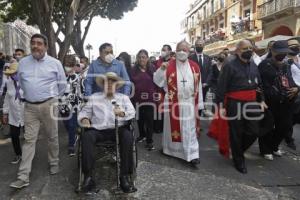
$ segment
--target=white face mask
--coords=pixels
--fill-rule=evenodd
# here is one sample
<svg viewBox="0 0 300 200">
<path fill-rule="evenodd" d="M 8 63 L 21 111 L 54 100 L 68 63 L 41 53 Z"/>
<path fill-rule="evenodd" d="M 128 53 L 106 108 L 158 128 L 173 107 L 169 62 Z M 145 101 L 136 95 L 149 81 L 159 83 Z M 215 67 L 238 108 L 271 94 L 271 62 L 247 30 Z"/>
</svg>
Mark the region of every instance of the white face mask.
<svg viewBox="0 0 300 200">
<path fill-rule="evenodd" d="M 15 59 L 19 62 L 22 58 L 22 56 L 15 56 Z"/>
<path fill-rule="evenodd" d="M 164 51 L 161 51 L 161 57 L 164 58 L 168 56 L 168 53 Z"/>
<path fill-rule="evenodd" d="M 111 64 L 109 63 L 113 63 L 112 62 L 115 58 L 113 54 L 109 54 L 105 56 L 105 62 Z"/>
<path fill-rule="evenodd" d="M 187 53 L 183 51 L 178 51 L 180 52 L 176 52 L 176 59 L 182 62 L 185 62 L 188 58 L 188 53 Z"/>
<path fill-rule="evenodd" d="M 72 72 L 73 68 L 69 67 L 64 67 L 66 72 L 67 73 L 68 73 Z"/>
</svg>

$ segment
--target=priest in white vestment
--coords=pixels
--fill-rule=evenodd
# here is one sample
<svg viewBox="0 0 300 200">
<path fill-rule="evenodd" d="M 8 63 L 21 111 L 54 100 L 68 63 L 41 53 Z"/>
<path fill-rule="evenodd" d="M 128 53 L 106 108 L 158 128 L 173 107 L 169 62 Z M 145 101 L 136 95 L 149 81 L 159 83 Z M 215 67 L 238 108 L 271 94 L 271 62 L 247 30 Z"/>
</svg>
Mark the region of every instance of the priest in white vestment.
<svg viewBox="0 0 300 200">
<path fill-rule="evenodd" d="M 191 163 L 195 168 L 199 162 L 199 146 L 197 138 L 200 128 L 198 111 L 204 109 L 200 70 L 198 64 L 188 59 L 188 53 L 190 48 L 188 42 L 183 41 L 178 44 L 176 50 L 176 60 L 169 61 L 168 63 L 162 63 L 161 67 L 154 73 L 154 82 L 160 87 L 164 88 L 166 93 L 164 101 L 164 117 L 163 140 L 163 153 L 172 156 L 183 159 Z"/>
</svg>

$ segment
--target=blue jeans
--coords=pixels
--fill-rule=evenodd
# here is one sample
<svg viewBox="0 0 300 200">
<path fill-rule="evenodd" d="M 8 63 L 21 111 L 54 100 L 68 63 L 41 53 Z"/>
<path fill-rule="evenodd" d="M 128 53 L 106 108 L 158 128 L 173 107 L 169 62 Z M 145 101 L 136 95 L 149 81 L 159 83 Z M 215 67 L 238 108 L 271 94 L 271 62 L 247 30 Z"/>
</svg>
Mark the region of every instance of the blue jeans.
<svg viewBox="0 0 300 200">
<path fill-rule="evenodd" d="M 78 126 L 77 117 L 77 113 L 72 113 L 72 115 L 70 119 L 66 120 L 64 120 L 64 124 L 66 129 L 68 133 L 68 144 L 69 148 L 74 148 L 76 135 L 76 131 Z"/>
</svg>

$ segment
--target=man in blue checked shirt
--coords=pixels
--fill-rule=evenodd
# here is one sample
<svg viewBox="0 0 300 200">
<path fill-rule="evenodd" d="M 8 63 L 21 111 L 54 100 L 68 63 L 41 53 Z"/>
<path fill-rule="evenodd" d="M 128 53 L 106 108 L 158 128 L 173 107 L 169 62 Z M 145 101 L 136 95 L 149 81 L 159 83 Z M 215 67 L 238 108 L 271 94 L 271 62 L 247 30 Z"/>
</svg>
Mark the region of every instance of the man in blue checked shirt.
<svg viewBox="0 0 300 200">
<path fill-rule="evenodd" d="M 113 49 L 112 45 L 108 43 L 105 43 L 100 46 L 99 51 L 100 55 L 97 59 L 92 62 L 89 68 L 86 80 L 85 81 L 85 96 L 90 96 L 94 93 L 102 90 L 97 86 L 95 82 L 95 78 L 101 74 L 103 75 L 107 73 L 108 72 L 113 72 L 115 73 L 125 81 L 125 85 L 117 91 L 119 92 L 129 96 L 131 91 L 131 85 L 128 74 L 125 67 L 123 63 L 120 62 L 116 59 L 115 58 L 113 54 Z"/>
<path fill-rule="evenodd" d="M 19 62 L 18 77 L 21 89 L 22 89 L 25 103 L 24 114 L 25 133 L 24 134 L 24 142 L 22 150 L 22 160 L 19 168 L 17 180 L 10 184 L 10 187 L 20 189 L 29 185 L 29 176 L 31 171 L 32 163 L 35 153 L 35 149 L 41 124 L 45 126 L 44 133 L 46 134 L 48 141 L 48 153 L 49 173 L 52 175 L 59 173 L 59 153 L 58 130 L 58 122 L 56 119 L 58 112 L 57 108 L 58 102 L 58 96 L 63 95 L 66 88 L 66 76 L 62 65 L 60 61 L 46 54 L 48 47 L 48 42 L 47 37 L 41 34 L 34 34 L 31 38 L 30 44 L 31 46 L 31 55 L 24 58 Z"/>
</svg>

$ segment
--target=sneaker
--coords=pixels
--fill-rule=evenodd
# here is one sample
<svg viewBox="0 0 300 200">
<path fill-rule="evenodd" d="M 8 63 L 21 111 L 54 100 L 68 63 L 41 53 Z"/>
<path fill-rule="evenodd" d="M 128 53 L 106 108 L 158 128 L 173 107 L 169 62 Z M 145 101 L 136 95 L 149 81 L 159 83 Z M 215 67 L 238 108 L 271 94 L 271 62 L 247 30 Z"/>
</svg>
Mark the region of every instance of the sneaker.
<svg viewBox="0 0 300 200">
<path fill-rule="evenodd" d="M 10 187 L 18 189 L 20 189 L 24 187 L 27 187 L 29 184 L 29 182 L 26 182 L 22 180 L 19 179 L 17 180 L 16 181 L 11 183 L 10 186 Z"/>
<path fill-rule="evenodd" d="M 280 157 L 285 153 L 283 151 L 279 150 L 278 151 L 274 151 L 273 154 L 276 156 Z"/>
<path fill-rule="evenodd" d="M 57 165 L 54 165 L 50 166 L 50 174 L 53 175 L 57 174 L 59 171 L 59 166 Z"/>
<path fill-rule="evenodd" d="M 72 157 L 76 155 L 75 152 L 74 148 L 69 148 L 68 150 L 68 154 L 71 158 Z"/>
<path fill-rule="evenodd" d="M 274 159 L 273 155 L 271 154 L 264 154 L 264 158 L 267 160 L 273 161 Z"/>
<path fill-rule="evenodd" d="M 15 157 L 11 162 L 11 164 L 18 164 L 21 160 L 22 157 L 19 155 Z"/>
<path fill-rule="evenodd" d="M 148 151 L 155 150 L 155 148 L 152 143 L 150 143 L 146 144 L 145 148 L 146 147 Z"/>
<path fill-rule="evenodd" d="M 136 141 L 140 143 L 144 142 L 146 139 L 146 137 L 141 137 L 141 136 L 137 138 Z"/>
</svg>

